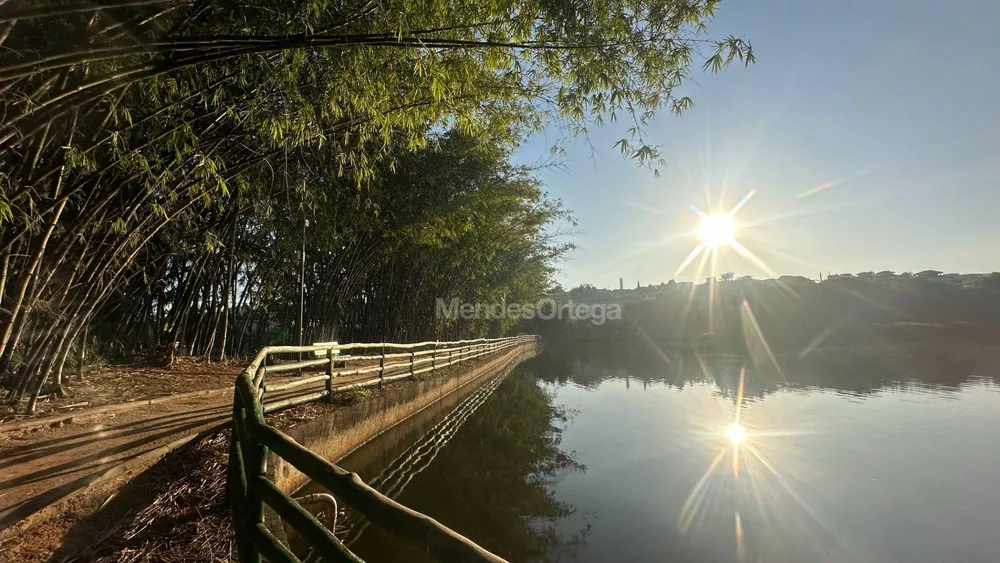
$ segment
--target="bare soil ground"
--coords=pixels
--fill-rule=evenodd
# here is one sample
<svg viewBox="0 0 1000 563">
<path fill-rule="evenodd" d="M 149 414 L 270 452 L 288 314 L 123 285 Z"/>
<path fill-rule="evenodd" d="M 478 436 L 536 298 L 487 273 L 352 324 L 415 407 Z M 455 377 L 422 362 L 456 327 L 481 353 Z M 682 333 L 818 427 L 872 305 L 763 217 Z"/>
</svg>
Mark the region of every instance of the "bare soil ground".
<svg viewBox="0 0 1000 563">
<path fill-rule="evenodd" d="M 64 396 L 60 397 L 53 390 L 39 399 L 35 417 L 43 417 L 93 407 L 161 397 L 169 395 L 230 386 L 247 363 L 246 359 L 235 359 L 222 362 L 212 362 L 202 357 L 178 357 L 170 368 L 140 363 L 107 365 L 93 368 L 84 375 L 84 381 L 76 381 L 71 375 L 63 388 Z M 0 423 L 25 419 L 22 405 L 5 405 L 0 405 Z"/>
</svg>

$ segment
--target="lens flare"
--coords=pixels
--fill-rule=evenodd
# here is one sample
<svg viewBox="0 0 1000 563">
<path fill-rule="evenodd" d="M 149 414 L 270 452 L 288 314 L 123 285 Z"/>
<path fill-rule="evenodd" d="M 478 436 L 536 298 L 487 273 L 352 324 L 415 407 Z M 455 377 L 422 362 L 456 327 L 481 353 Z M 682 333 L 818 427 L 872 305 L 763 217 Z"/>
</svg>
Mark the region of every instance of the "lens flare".
<svg viewBox="0 0 1000 563">
<path fill-rule="evenodd" d="M 735 240 L 734 236 L 737 230 L 737 226 L 732 216 L 726 212 L 721 214 L 706 215 L 702 217 L 698 232 L 699 237 L 702 244 L 710 248 L 714 248 L 723 245 L 729 245 Z"/>
<path fill-rule="evenodd" d="M 746 439 L 746 433 L 743 427 L 739 423 L 734 423 L 727 428 L 726 435 L 732 444 L 737 445 L 742 444 Z"/>
<path fill-rule="evenodd" d="M 689 255 L 685 258 L 675 272 L 674 277 L 680 276 L 689 265 L 699 256 L 704 257 L 695 276 L 696 280 L 701 277 L 706 259 L 710 254 L 712 258 L 712 277 L 716 275 L 716 259 L 719 251 L 728 247 L 733 249 L 741 256 L 751 261 L 770 275 L 777 277 L 775 273 L 758 257 L 741 244 L 735 237 L 740 226 L 735 220 L 735 216 L 750 200 L 755 194 L 755 190 L 750 190 L 730 211 L 724 212 L 705 213 L 692 204 L 689 208 L 699 217 L 700 221 L 696 234 L 699 242 Z"/>
</svg>

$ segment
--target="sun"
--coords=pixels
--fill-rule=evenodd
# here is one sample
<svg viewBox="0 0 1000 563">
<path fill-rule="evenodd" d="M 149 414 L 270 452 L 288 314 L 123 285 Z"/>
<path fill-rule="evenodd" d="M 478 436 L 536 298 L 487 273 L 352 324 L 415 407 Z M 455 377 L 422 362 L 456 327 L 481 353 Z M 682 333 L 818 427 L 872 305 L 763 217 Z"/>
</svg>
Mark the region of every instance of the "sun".
<svg viewBox="0 0 1000 563">
<path fill-rule="evenodd" d="M 703 215 L 701 221 L 698 231 L 698 235 L 702 244 L 710 248 L 714 248 L 725 245 L 730 245 L 734 242 L 737 226 L 731 214 L 727 213 L 719 213 L 721 214 Z"/>
<path fill-rule="evenodd" d="M 681 263 L 675 272 L 674 277 L 680 276 L 684 271 L 696 258 L 701 257 L 695 278 L 700 278 L 707 261 L 711 257 L 712 279 L 716 277 L 716 259 L 720 250 L 731 249 L 772 277 L 779 277 L 766 263 L 743 245 L 736 237 L 737 233 L 742 230 L 742 225 L 736 222 L 735 216 L 751 199 L 755 194 L 756 190 L 750 190 L 734 207 L 727 212 L 704 213 L 692 204 L 689 208 L 699 217 L 700 223 L 696 232 L 691 233 L 699 238 L 699 242 Z"/>
<path fill-rule="evenodd" d="M 743 427 L 739 423 L 734 423 L 727 428 L 726 435 L 732 444 L 739 445 L 746 440 L 746 433 Z"/>
</svg>

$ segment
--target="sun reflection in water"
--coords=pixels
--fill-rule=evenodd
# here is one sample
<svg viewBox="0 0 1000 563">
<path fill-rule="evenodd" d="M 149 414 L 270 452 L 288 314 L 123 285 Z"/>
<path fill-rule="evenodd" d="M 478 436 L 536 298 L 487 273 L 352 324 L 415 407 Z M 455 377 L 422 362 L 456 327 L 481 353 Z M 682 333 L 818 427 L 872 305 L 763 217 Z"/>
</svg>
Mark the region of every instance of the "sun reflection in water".
<svg viewBox="0 0 1000 563">
<path fill-rule="evenodd" d="M 805 430 L 760 429 L 757 423 L 746 425 L 741 422 L 744 405 L 744 386 L 748 371 L 744 368 L 740 370 L 735 399 L 735 408 L 728 425 L 707 429 L 705 437 L 714 442 L 718 448 L 682 505 L 677 522 L 681 534 L 697 534 L 700 527 L 710 522 L 718 523 L 720 514 L 715 514 L 720 508 L 729 513 L 735 524 L 734 535 L 735 560 L 739 562 L 754 560 L 752 549 L 754 535 L 746 525 L 749 517 L 765 523 L 765 529 L 756 528 L 765 534 L 781 533 L 781 529 L 767 527 L 790 517 L 807 525 L 803 530 L 812 535 L 812 542 L 831 542 L 830 547 L 842 553 L 856 555 L 856 550 L 845 543 L 832 525 L 796 490 L 804 484 L 802 472 L 785 464 L 781 465 L 771 456 L 782 451 L 775 448 L 774 440 L 811 433 Z M 733 501 L 731 507 L 723 508 L 723 502 Z M 708 377 L 709 365 L 702 363 Z"/>
<path fill-rule="evenodd" d="M 732 444 L 737 446 L 743 443 L 746 439 L 746 433 L 744 429 L 740 424 L 734 423 L 729 426 L 725 432 L 726 436 Z"/>
<path fill-rule="evenodd" d="M 747 231 L 768 221 L 737 221 L 736 216 L 757 192 L 751 190 L 729 211 L 713 206 L 705 212 L 691 205 L 700 222 L 693 233 L 696 244 L 674 273 L 677 278 L 691 266 L 695 270 L 694 279 L 699 280 L 708 272 L 707 289 L 696 282 L 690 286 L 680 317 L 686 321 L 690 312 L 707 304 L 707 335 L 714 335 L 716 315 L 733 310 L 727 303 L 741 303 L 738 320 L 747 349 L 748 361 L 740 371 L 733 414 L 721 424 L 704 419 L 704 436 L 715 447 L 704 453 L 713 454 L 682 505 L 677 524 L 682 534 L 698 535 L 698 528 L 708 523 L 716 530 L 721 517 L 733 517 L 737 561 L 755 560 L 751 547 L 759 534 L 784 533 L 777 523 L 794 521 L 817 542 L 830 542 L 830 547 L 846 554 L 856 554 L 856 548 L 845 544 L 833 525 L 800 492 L 808 492 L 808 461 L 802 461 L 794 443 L 780 440 L 813 432 L 805 429 L 771 428 L 758 418 L 745 425 L 741 420 L 744 403 L 744 384 L 748 369 L 760 376 L 785 380 L 785 374 L 764 333 L 750 302 L 767 310 L 767 303 L 753 291 L 757 286 L 742 282 L 728 283 L 734 276 L 724 277 L 720 282 L 717 261 L 720 254 L 731 250 L 771 277 L 776 286 L 793 299 L 803 301 L 798 288 L 788 283 L 757 255 L 738 241 Z M 799 352 L 803 358 L 822 345 L 837 329 L 831 324 L 822 330 Z M 843 182 L 831 180 L 801 194 L 799 198 L 809 197 Z M 713 380 L 710 365 L 697 355 L 707 381 Z M 855 297 L 884 309 L 889 307 L 859 293 Z M 855 294 L 851 289 L 832 286 L 837 290 Z M 732 399 L 727 384 L 722 395 Z M 713 513 L 729 503 L 721 515 Z"/>
</svg>

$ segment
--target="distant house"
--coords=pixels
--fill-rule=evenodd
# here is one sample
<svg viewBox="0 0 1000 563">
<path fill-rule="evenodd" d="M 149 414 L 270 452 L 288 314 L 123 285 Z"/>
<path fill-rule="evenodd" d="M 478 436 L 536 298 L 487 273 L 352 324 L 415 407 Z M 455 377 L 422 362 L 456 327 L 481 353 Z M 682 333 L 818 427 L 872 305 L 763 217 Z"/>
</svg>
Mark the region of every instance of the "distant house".
<svg viewBox="0 0 1000 563">
<path fill-rule="evenodd" d="M 842 279 L 853 279 L 854 275 L 850 273 L 845 273 L 843 274 L 833 274 L 829 275 L 827 279 L 828 281 Z"/>
<path fill-rule="evenodd" d="M 915 274 L 915 277 L 920 278 L 935 278 L 941 275 L 943 272 L 935 270 L 925 270 Z"/>
</svg>

